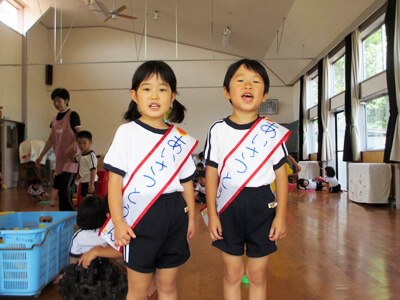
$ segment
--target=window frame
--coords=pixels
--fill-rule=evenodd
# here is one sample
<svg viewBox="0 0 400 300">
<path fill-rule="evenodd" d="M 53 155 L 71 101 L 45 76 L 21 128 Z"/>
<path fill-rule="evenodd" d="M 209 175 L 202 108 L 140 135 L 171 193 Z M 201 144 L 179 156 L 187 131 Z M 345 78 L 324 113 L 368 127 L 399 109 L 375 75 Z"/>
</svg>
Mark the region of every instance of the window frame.
<svg viewBox="0 0 400 300">
<path fill-rule="evenodd" d="M 17 13 L 17 18 L 16 22 L 17 24 L 15 27 L 4 20 L 0 20 L 3 24 L 12 29 L 22 34 L 24 33 L 23 22 L 24 24 L 24 11 L 25 5 L 21 2 L 17 0 L 2 0 L 4 1 L 0 1 L 0 5 L 3 3 L 7 3 L 16 9 Z"/>
</svg>

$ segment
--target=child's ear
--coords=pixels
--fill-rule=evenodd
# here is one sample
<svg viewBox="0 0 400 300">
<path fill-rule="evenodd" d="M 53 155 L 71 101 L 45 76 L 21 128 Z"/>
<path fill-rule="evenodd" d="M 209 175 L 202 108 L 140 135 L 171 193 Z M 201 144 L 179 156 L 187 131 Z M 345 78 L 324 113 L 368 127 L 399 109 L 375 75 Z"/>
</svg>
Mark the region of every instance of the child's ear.
<svg viewBox="0 0 400 300">
<path fill-rule="evenodd" d="M 229 92 L 227 91 L 226 87 L 223 87 L 223 92 L 226 99 L 231 100 L 231 97 Z"/>
<path fill-rule="evenodd" d="M 137 95 L 136 91 L 134 90 L 130 90 L 130 94 L 133 101 L 137 103 L 138 102 Z"/>
<path fill-rule="evenodd" d="M 175 99 L 177 94 L 176 93 L 172 93 L 171 97 L 171 101 L 170 104 L 172 104 Z"/>
<path fill-rule="evenodd" d="M 268 92 L 266 92 L 263 97 L 262 100 L 262 102 L 265 102 L 267 100 L 268 96 Z"/>
</svg>

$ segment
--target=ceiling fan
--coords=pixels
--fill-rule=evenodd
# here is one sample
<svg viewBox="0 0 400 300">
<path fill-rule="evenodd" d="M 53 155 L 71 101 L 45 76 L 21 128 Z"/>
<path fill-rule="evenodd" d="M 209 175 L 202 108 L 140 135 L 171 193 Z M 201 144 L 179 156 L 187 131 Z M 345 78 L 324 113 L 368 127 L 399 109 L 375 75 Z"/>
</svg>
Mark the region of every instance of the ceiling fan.
<svg viewBox="0 0 400 300">
<path fill-rule="evenodd" d="M 125 14 L 121 14 L 121 12 L 127 8 L 125 5 L 123 5 L 117 9 L 115 7 L 115 0 L 113 0 L 113 8 L 112 10 L 108 12 L 101 10 L 92 10 L 90 11 L 101 12 L 108 16 L 104 19 L 104 23 L 105 22 L 112 18 L 113 19 L 117 19 L 115 18 L 120 17 L 130 19 L 138 19 L 137 17 L 131 16 Z"/>
</svg>

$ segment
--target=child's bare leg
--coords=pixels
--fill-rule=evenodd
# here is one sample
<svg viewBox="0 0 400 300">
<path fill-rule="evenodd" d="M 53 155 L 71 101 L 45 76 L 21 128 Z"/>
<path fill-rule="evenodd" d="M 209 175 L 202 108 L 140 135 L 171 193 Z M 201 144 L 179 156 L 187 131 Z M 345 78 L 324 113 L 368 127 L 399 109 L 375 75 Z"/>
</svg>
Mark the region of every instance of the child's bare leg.
<svg viewBox="0 0 400 300">
<path fill-rule="evenodd" d="M 54 189 L 53 187 L 53 189 L 50 196 L 50 202 L 51 206 L 54 206 L 55 200 L 57 196 L 58 192 L 58 189 Z"/>
<path fill-rule="evenodd" d="M 133 270 L 129 268 L 127 268 L 128 284 L 128 293 L 126 299 L 129 300 L 145 300 L 148 298 L 148 294 L 151 280 L 153 273 L 140 273 Z"/>
<path fill-rule="evenodd" d="M 178 268 L 176 267 L 177 268 L 158 269 L 156 270 L 155 279 L 157 288 L 158 296 L 158 300 L 177 300 L 177 294 L 176 279 L 178 272 Z"/>
<path fill-rule="evenodd" d="M 248 258 L 248 262 L 246 272 L 249 282 L 249 299 L 256 300 L 266 300 L 267 282 L 266 276 L 267 272 L 268 256 L 264 257 L 256 258 Z"/>
<path fill-rule="evenodd" d="M 48 193 L 47 192 L 43 194 L 42 195 L 44 199 L 45 200 L 49 200 L 50 197 Z"/>
<path fill-rule="evenodd" d="M 38 195 L 37 197 L 36 195 L 36 201 L 44 201 L 44 197 L 42 195 Z"/>
<path fill-rule="evenodd" d="M 154 274 L 153 274 L 150 285 L 148 295 L 149 298 L 153 296 L 156 293 L 157 289 L 155 278 Z"/>
<path fill-rule="evenodd" d="M 241 281 L 243 277 L 244 273 L 244 269 L 243 260 L 242 256 L 235 256 L 222 252 L 222 256 L 224 264 L 225 271 L 223 280 L 224 294 L 224 300 L 241 300 Z"/>
</svg>

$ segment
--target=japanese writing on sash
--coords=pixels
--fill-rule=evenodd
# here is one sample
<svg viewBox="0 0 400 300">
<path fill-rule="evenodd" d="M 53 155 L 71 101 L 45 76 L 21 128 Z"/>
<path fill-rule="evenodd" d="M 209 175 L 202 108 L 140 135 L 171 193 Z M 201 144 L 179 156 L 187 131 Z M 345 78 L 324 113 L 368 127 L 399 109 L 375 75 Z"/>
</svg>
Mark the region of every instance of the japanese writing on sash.
<svg viewBox="0 0 400 300">
<path fill-rule="evenodd" d="M 265 164 L 282 143 L 287 141 L 291 132 L 282 126 L 268 119 L 260 118 L 253 125 L 246 134 L 225 158 L 219 176 L 219 185 L 217 191 L 217 212 L 221 214 L 224 210 L 235 198 L 246 185 Z"/>
<path fill-rule="evenodd" d="M 179 173 L 179 172 L 198 144 L 196 140 L 177 127 L 171 126 L 170 128 L 153 148 L 149 154 L 145 157 L 131 175 L 129 180 L 122 191 L 123 213 L 124 219 L 127 224 L 134 228 L 143 216 Z M 115 245 L 114 234 L 114 226 L 110 217 L 99 233 L 109 244 L 118 250 L 121 250 Z"/>
</svg>

